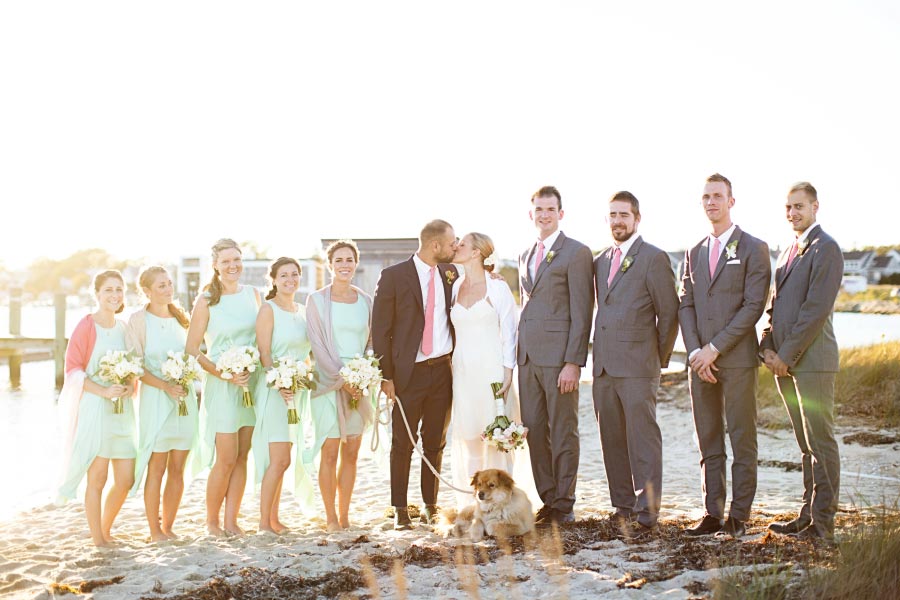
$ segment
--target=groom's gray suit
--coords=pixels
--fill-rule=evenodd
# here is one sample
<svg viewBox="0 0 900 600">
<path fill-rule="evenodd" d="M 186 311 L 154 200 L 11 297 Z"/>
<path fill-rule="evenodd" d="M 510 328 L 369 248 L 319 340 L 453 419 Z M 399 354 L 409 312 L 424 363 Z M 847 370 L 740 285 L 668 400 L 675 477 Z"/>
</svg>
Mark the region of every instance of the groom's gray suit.
<svg viewBox="0 0 900 600">
<path fill-rule="evenodd" d="M 536 243 L 521 254 L 519 261 L 520 286 L 523 306 L 519 324 L 517 350 L 520 398 L 523 424 L 529 429 L 528 440 L 536 488 L 545 506 L 567 513 L 572 512 L 579 459 L 578 408 L 578 390 L 561 395 L 557 381 L 565 362 L 584 367 L 586 362 L 593 304 L 592 254 L 589 247 L 560 233 L 531 278 L 529 264 L 533 259 Z"/>
<path fill-rule="evenodd" d="M 662 444 L 660 430 L 656 420 L 656 400 L 661 368 L 668 365 L 677 335 L 678 301 L 675 276 L 667 253 L 636 236 L 619 270 L 608 285 L 613 246 L 601 253 L 594 262 L 595 284 L 598 307 L 594 331 L 593 354 L 593 395 L 611 501 L 618 514 L 627 517 L 635 516 L 640 523 L 649 528 L 656 526 L 661 500 L 662 472 Z"/>
</svg>

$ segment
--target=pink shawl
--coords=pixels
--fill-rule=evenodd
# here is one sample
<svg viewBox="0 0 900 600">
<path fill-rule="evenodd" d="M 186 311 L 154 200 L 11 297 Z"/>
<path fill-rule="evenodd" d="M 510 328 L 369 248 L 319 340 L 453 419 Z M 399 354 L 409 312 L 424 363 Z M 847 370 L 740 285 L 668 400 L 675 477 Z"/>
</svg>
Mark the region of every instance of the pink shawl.
<svg viewBox="0 0 900 600">
<path fill-rule="evenodd" d="M 319 383 L 316 391 L 311 394 L 314 399 L 334 390 L 337 397 L 338 422 L 342 441 L 346 441 L 346 426 L 347 414 L 351 409 L 349 405 L 350 397 L 342 388 L 345 382 L 338 372 L 344 365 L 334 340 L 331 307 L 331 286 L 329 285 L 310 295 L 307 301 L 307 323 L 308 333 L 319 376 Z M 370 399 L 362 398 L 357 406 L 365 427 L 374 422 L 374 408 Z M 366 345 L 366 350 L 371 349 L 372 345 L 371 334 L 372 298 L 356 287 L 350 286 L 366 301 L 369 318 L 369 338 Z"/>
<path fill-rule="evenodd" d="M 65 358 L 65 382 L 58 399 L 58 415 L 60 423 L 60 431 L 63 437 L 63 457 L 60 481 L 61 483 L 68 472 L 70 457 L 77 427 L 80 402 L 83 393 L 87 367 L 91 357 L 96 341 L 96 331 L 92 315 L 88 314 L 80 321 L 72 333 L 67 346 Z"/>
</svg>

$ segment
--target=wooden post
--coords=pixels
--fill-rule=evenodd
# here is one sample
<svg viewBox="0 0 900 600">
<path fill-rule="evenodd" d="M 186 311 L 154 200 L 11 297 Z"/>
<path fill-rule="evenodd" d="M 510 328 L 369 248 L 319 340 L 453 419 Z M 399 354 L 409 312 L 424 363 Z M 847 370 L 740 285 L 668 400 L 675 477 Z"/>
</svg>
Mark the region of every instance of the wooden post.
<svg viewBox="0 0 900 600">
<path fill-rule="evenodd" d="M 56 293 L 54 296 L 55 320 L 55 337 L 53 351 L 55 367 L 55 384 L 57 389 L 61 389 L 64 383 L 65 369 L 66 335 L 65 331 L 66 309 L 66 295 L 62 293 Z"/>
<path fill-rule="evenodd" d="M 9 311 L 9 333 L 11 337 L 17 337 L 21 336 L 21 319 L 22 297 L 22 289 L 18 287 L 14 287 L 10 289 Z M 10 385 L 14 389 L 20 388 L 22 355 L 19 351 L 13 351 L 8 358 L 8 362 Z"/>
</svg>

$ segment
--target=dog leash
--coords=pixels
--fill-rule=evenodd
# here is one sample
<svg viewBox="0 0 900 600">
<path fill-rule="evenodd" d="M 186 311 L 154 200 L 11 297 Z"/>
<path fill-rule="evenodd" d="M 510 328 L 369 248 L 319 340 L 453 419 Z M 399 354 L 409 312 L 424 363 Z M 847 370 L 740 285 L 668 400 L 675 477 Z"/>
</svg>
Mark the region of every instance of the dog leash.
<svg viewBox="0 0 900 600">
<path fill-rule="evenodd" d="M 464 489 L 457 487 L 442 477 L 426 457 L 421 446 L 421 438 L 418 443 L 414 439 L 402 402 L 399 397 L 395 395 L 393 402 L 389 398 L 383 405 L 379 402 L 379 406 L 376 412 L 376 422 L 375 430 L 373 434 L 372 447 L 373 453 L 377 447 L 379 442 L 378 429 L 377 424 L 386 426 L 392 422 L 391 413 L 392 405 L 395 401 L 399 409 L 410 441 L 416 451 L 432 473 L 437 478 L 448 487 L 458 492 L 466 494 L 472 494 L 474 490 L 470 488 Z M 383 421 L 381 415 L 387 413 L 387 419 Z"/>
</svg>

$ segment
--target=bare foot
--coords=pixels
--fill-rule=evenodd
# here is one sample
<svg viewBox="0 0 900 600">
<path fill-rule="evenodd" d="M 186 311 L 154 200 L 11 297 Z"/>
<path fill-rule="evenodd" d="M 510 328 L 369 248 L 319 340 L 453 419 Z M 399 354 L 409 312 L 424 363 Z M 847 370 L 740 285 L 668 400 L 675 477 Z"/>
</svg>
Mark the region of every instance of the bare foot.
<svg viewBox="0 0 900 600">
<path fill-rule="evenodd" d="M 279 521 L 275 521 L 270 523 L 271 525 L 271 529 L 275 532 L 279 534 L 283 534 L 289 532 L 290 530 L 289 528 Z"/>
<path fill-rule="evenodd" d="M 92 540 L 96 548 L 110 548 L 114 547 L 114 544 L 104 539 L 97 540 L 96 538 Z"/>
<path fill-rule="evenodd" d="M 171 538 L 161 531 L 156 532 L 151 532 L 151 541 L 156 542 L 169 541 Z"/>
<path fill-rule="evenodd" d="M 171 530 L 167 531 L 163 530 L 163 534 L 170 540 L 175 540 L 179 539 L 179 536 Z"/>
<path fill-rule="evenodd" d="M 337 532 L 343 530 L 338 522 L 330 522 L 326 524 L 326 531 L 329 533 Z"/>
<path fill-rule="evenodd" d="M 341 517 L 339 521 L 341 528 L 345 530 L 350 529 L 351 525 L 348 517 Z"/>
<path fill-rule="evenodd" d="M 229 534 L 235 536 L 241 537 L 245 535 L 245 532 L 236 524 L 225 527 L 225 531 Z"/>
<path fill-rule="evenodd" d="M 279 532 L 272 527 L 270 526 L 263 526 L 261 523 L 258 529 L 257 534 L 269 533 L 276 534 L 276 536 Z"/>
<path fill-rule="evenodd" d="M 217 524 L 213 524 L 207 523 L 207 529 L 209 534 L 216 537 L 225 537 L 229 534 Z"/>
</svg>

